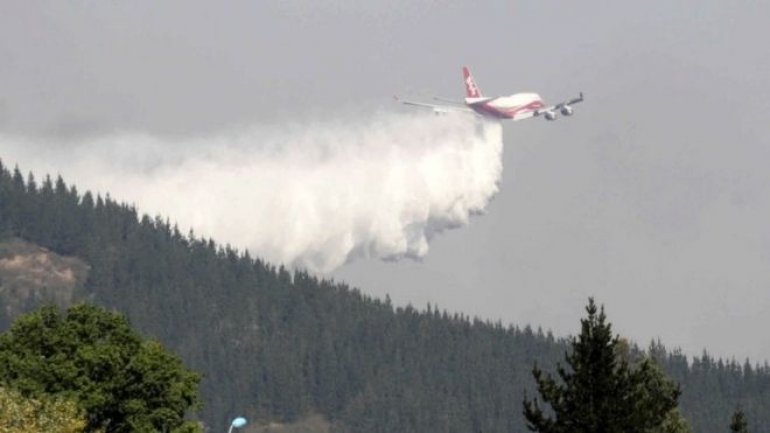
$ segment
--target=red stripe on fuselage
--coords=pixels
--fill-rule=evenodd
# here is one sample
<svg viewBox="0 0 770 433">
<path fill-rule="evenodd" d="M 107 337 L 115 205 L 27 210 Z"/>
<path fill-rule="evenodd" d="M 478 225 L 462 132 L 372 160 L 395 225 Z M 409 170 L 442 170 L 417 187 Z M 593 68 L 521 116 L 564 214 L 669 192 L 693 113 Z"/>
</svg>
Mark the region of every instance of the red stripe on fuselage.
<svg viewBox="0 0 770 433">
<path fill-rule="evenodd" d="M 533 111 L 545 107 L 542 101 L 536 100 L 524 105 L 505 109 L 495 107 L 488 103 L 479 104 L 477 105 L 469 104 L 469 107 L 481 115 L 493 117 L 501 119 L 513 119 L 518 114 L 524 112 Z"/>
</svg>

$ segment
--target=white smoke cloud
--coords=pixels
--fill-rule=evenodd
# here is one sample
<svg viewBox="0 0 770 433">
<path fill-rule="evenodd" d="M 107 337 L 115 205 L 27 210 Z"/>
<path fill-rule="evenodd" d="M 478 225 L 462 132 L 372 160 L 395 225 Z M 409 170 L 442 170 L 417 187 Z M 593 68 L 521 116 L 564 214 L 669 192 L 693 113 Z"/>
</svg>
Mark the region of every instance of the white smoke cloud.
<svg viewBox="0 0 770 433">
<path fill-rule="evenodd" d="M 0 135 L 0 156 L 7 165 L 16 163 L 40 177 L 43 172 L 59 173 L 81 190 L 108 192 L 116 199 L 135 203 L 140 211 L 171 218 L 184 230 L 192 227 L 196 233 L 249 251 L 270 261 L 326 272 L 357 258 L 397 259 L 402 257 L 421 258 L 427 254 L 430 238 L 441 231 L 467 224 L 472 214 L 481 213 L 497 191 L 502 169 L 502 126 L 465 115 L 440 116 L 384 114 L 369 120 L 296 125 L 282 128 L 258 127 L 192 140 L 173 140 L 138 134 L 120 134 L 89 139 L 78 144 L 45 142 Z"/>
</svg>

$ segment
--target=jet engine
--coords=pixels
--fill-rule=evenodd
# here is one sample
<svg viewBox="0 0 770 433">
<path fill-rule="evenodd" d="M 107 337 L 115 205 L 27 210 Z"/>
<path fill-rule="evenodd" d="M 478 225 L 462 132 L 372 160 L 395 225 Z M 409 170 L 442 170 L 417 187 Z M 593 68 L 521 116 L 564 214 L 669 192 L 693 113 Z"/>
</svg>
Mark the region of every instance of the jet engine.
<svg viewBox="0 0 770 433">
<path fill-rule="evenodd" d="M 557 119 L 557 113 L 551 110 L 548 110 L 543 113 L 545 117 L 545 119 L 549 121 L 553 121 Z"/>
<path fill-rule="evenodd" d="M 567 105 L 563 105 L 565 106 L 561 107 L 560 111 L 563 116 L 570 116 L 574 114 L 574 110 L 571 106 Z"/>
</svg>

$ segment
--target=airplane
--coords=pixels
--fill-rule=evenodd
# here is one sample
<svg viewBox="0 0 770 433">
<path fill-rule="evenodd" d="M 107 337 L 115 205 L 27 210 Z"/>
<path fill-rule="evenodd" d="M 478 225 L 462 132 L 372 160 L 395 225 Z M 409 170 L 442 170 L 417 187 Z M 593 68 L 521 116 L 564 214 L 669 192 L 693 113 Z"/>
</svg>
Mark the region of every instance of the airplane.
<svg viewBox="0 0 770 433">
<path fill-rule="evenodd" d="M 433 109 L 435 114 L 445 114 L 451 112 L 472 112 L 485 118 L 500 120 L 512 120 L 516 121 L 541 116 L 550 121 L 556 120 L 559 114 L 566 116 L 570 116 L 574 114 L 573 104 L 583 102 L 584 98 L 582 92 L 575 98 L 553 105 L 547 106 L 539 95 L 535 93 L 519 93 L 508 96 L 496 97 L 484 97 L 476 83 L 468 67 L 466 65 L 463 69 L 463 74 L 466 96 L 462 102 L 437 98 L 433 99 L 453 105 L 438 104 L 396 99 L 404 104 Z"/>
</svg>

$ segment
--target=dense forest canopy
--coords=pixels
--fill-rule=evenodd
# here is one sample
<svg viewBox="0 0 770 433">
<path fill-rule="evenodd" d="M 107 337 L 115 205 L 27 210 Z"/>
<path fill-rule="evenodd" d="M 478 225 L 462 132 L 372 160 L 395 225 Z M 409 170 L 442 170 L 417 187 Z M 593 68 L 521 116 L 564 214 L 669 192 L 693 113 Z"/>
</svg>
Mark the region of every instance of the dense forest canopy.
<svg viewBox="0 0 770 433">
<path fill-rule="evenodd" d="M 141 332 L 154 336 L 204 376 L 201 386 L 204 407 L 200 415 L 207 425 L 221 430 L 235 414 L 258 420 L 290 421 L 318 413 L 334 424 L 334 431 L 365 432 L 498 432 L 525 431 L 521 404 L 525 391 L 535 389 L 530 372 L 533 364 L 555 365 L 569 348 L 564 341 L 529 327 L 505 326 L 433 308 L 394 307 L 389 300 L 372 298 L 342 284 L 317 278 L 302 271 L 292 272 L 226 246 L 182 232 L 163 218 L 140 215 L 133 206 L 87 192 L 82 194 L 59 178 L 38 180 L 0 165 L 0 239 L 23 239 L 57 253 L 82 259 L 90 268 L 85 282 L 74 289 L 73 300 L 89 300 L 125 313 Z M 723 432 L 736 405 L 742 407 L 754 433 L 770 433 L 770 367 L 713 358 L 706 353 L 689 361 L 683 354 L 655 342 L 647 351 L 668 375 L 681 385 L 681 410 L 697 433 Z M 46 299 L 34 295 L 20 304 L 31 310 Z M 4 330 L 13 319 L 0 308 L 0 325 Z"/>
</svg>

